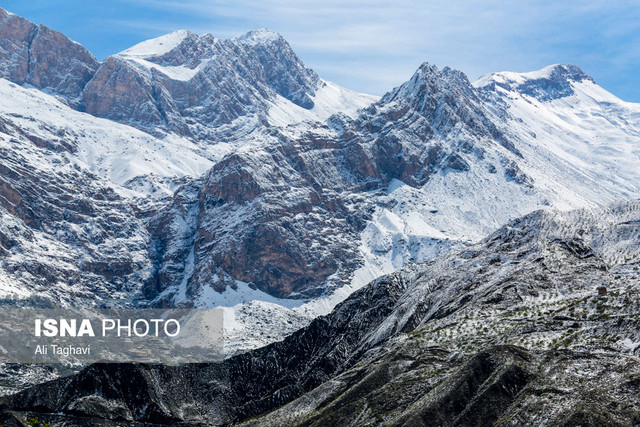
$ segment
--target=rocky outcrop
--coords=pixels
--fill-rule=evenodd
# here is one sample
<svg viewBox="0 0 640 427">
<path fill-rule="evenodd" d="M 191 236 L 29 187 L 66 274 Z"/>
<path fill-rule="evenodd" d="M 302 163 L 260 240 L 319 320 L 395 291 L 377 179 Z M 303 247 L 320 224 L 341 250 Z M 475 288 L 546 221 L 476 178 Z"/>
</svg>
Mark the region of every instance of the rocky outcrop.
<svg viewBox="0 0 640 427">
<path fill-rule="evenodd" d="M 186 132 L 183 122 L 171 120 L 177 115 L 174 107 L 163 91 L 162 87 L 154 83 L 153 79 L 140 74 L 138 70 L 128 62 L 116 57 L 109 57 L 102 64 L 82 93 L 82 103 L 84 111 L 93 115 L 151 130 L 157 127 L 171 126 L 175 130 Z"/>
<path fill-rule="evenodd" d="M 0 33 L 1 37 L 0 46 L 1 46 L 0 57 L 2 59 L 0 67 L 2 77 L 21 84 L 26 81 L 29 68 L 29 48 L 37 26 L 18 16 L 2 10 L 0 13 Z"/>
<path fill-rule="evenodd" d="M 67 100 L 73 105 L 77 105 L 78 98 L 87 83 L 93 76 L 98 67 L 98 63 L 91 53 L 59 32 L 54 31 L 43 25 L 36 25 L 23 18 L 0 9 L 0 76 L 19 84 L 28 84 L 53 94 L 59 95 Z"/>
</svg>

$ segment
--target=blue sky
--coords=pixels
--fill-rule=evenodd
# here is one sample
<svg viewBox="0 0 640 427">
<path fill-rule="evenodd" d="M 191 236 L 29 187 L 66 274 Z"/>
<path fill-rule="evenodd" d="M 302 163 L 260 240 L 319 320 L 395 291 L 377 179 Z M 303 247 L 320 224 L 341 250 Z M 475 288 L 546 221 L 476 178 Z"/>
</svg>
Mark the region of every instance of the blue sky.
<svg viewBox="0 0 640 427">
<path fill-rule="evenodd" d="M 138 42 L 182 28 L 223 38 L 264 27 L 278 31 L 286 38 L 305 63 L 324 78 L 358 91 L 381 94 L 407 80 L 422 62 L 427 61 L 441 67 L 448 65 L 463 71 L 473 80 L 483 74 L 494 71 L 530 71 L 555 63 L 572 63 L 580 66 L 602 86 L 627 101 L 640 102 L 640 1 L 557 1 L 437 0 L 433 1 L 323 0 L 298 1 L 282 0 L 85 0 L 81 2 L 68 0 L 14 0 L 2 2 L 1 7 L 62 32 L 84 45 L 100 59 L 125 49 Z"/>
</svg>

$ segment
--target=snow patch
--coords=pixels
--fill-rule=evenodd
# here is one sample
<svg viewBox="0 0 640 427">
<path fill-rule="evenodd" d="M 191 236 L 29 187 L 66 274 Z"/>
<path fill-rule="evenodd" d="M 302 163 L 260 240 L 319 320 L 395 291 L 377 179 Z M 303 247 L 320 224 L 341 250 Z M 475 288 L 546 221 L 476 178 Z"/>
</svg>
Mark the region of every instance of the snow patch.
<svg viewBox="0 0 640 427">
<path fill-rule="evenodd" d="M 379 100 L 379 97 L 371 95 L 355 92 L 341 87 L 331 82 L 321 80 L 315 95 L 311 97 L 314 102 L 314 107 L 310 110 L 301 107 L 278 95 L 269 108 L 269 121 L 271 125 L 278 126 L 285 126 L 306 121 L 325 121 L 332 115 L 338 112 L 343 113 L 353 118 L 357 116 L 358 110 L 362 109 Z"/>
<path fill-rule="evenodd" d="M 275 41 L 282 38 L 280 34 L 272 30 L 265 28 L 261 28 L 247 33 L 243 35 L 230 39 L 236 42 L 241 42 L 248 45 L 254 45 L 267 43 Z"/>
<path fill-rule="evenodd" d="M 137 56 L 141 57 L 160 56 L 173 50 L 189 36 L 193 34 L 190 31 L 182 29 L 159 37 L 141 42 L 121 52 L 120 55 L 127 56 Z"/>
</svg>

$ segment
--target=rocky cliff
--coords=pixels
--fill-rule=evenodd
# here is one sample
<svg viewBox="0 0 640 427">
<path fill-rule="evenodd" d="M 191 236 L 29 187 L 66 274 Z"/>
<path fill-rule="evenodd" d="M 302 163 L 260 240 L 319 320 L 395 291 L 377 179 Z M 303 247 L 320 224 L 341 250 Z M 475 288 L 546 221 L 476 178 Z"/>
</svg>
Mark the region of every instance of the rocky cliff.
<svg viewBox="0 0 640 427">
<path fill-rule="evenodd" d="M 54 31 L 43 25 L 36 25 L 23 18 L 0 9 L 0 76 L 19 84 L 27 84 L 64 98 L 73 105 L 77 105 L 78 99 L 88 81 L 92 78 L 98 67 L 98 63 L 91 53 L 59 32 Z"/>
</svg>

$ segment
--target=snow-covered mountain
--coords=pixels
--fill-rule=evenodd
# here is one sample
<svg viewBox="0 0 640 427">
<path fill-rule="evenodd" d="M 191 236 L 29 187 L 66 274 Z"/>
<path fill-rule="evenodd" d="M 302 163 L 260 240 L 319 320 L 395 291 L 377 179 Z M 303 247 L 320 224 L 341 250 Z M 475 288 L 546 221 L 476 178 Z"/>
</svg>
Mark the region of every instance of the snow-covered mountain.
<svg viewBox="0 0 640 427">
<path fill-rule="evenodd" d="M 638 161 L 640 157 L 640 105 L 624 102 L 599 86 L 578 67 L 571 65 L 553 65 L 535 72 L 521 74 L 504 72 L 484 76 L 474 83 L 483 98 L 505 111 L 503 115 L 510 130 L 520 136 L 522 144 L 518 146 L 527 161 L 522 164 L 523 171 L 534 178 L 538 182 L 556 193 L 551 203 L 563 208 L 591 202 L 601 203 L 622 198 L 636 197 L 638 189 Z M 566 176 L 571 176 L 570 181 L 563 184 Z M 572 201 L 576 196 L 582 200 Z"/>
<path fill-rule="evenodd" d="M 0 293 L 11 304 L 43 303 L 225 306 L 228 352 L 259 346 L 278 339 L 322 314 L 373 279 L 412 263 L 430 260 L 450 250 L 473 243 L 511 219 L 537 209 L 594 207 L 616 200 L 640 197 L 640 106 L 624 102 L 605 91 L 577 67 L 555 65 L 533 73 L 496 73 L 471 84 L 462 72 L 423 64 L 407 82 L 379 98 L 352 92 L 325 81 L 305 67 L 282 37 L 265 29 L 227 40 L 180 31 L 136 45 L 99 63 L 86 50 L 63 35 L 0 10 L 0 147 L 4 155 L 0 160 Z"/>
<path fill-rule="evenodd" d="M 241 136 L 240 128 L 247 130 L 264 124 L 285 124 L 306 119 L 321 120 L 338 111 L 352 112 L 375 101 L 376 97 L 356 93 L 322 80 L 311 70 L 305 67 L 284 39 L 273 31 L 262 29 L 228 40 L 217 39 L 209 34 L 199 35 L 183 30 L 141 43 L 105 60 L 83 92 L 82 101 L 84 110 L 92 114 L 132 125 L 153 133 L 168 131 L 202 141 L 225 142 Z"/>
<path fill-rule="evenodd" d="M 357 93 L 320 79 L 313 71 L 305 67 L 286 41 L 277 33 L 263 28 L 229 40 L 218 39 L 209 34 L 199 35 L 183 30 L 140 43 L 99 63 L 86 49 L 61 34 L 0 9 L 0 76 L 22 85 L 27 84 L 59 96 L 75 109 L 132 126 L 156 135 L 171 133 L 209 144 L 239 140 L 254 128 L 271 124 L 279 125 L 306 120 L 323 120 L 335 112 L 351 114 L 374 101 L 377 97 Z"/>
<path fill-rule="evenodd" d="M 161 285 L 160 297 L 174 301 L 186 300 L 206 306 L 234 294 L 237 280 L 276 296 L 313 297 L 294 306 L 285 303 L 280 311 L 311 316 L 327 313 L 339 300 L 381 274 L 390 273 L 408 263 L 426 261 L 447 250 L 477 240 L 517 215 L 552 206 L 563 209 L 605 204 L 613 200 L 640 196 L 640 169 L 636 167 L 639 147 L 637 105 L 624 103 L 586 79 L 566 74 L 555 85 L 569 87 L 573 92 L 537 103 L 546 114 L 529 113 L 524 121 L 506 94 L 497 95 L 486 88 L 476 89 L 462 73 L 424 64 L 407 83 L 383 96 L 380 101 L 361 111 L 357 118 L 335 115 L 323 124 L 291 126 L 245 146 L 212 167 L 198 196 L 190 233 L 183 243 L 172 241 L 187 256 L 173 284 L 182 278 L 181 287 Z M 567 104 L 573 105 L 572 113 L 598 124 L 568 131 Z M 565 66 L 554 66 L 534 76 L 563 71 Z M 555 91 L 553 84 L 541 83 L 548 91 Z M 522 94 L 524 105 L 535 102 Z M 222 294 L 206 292 L 211 285 Z M 249 332 L 239 328 L 238 339 Z"/>
</svg>

